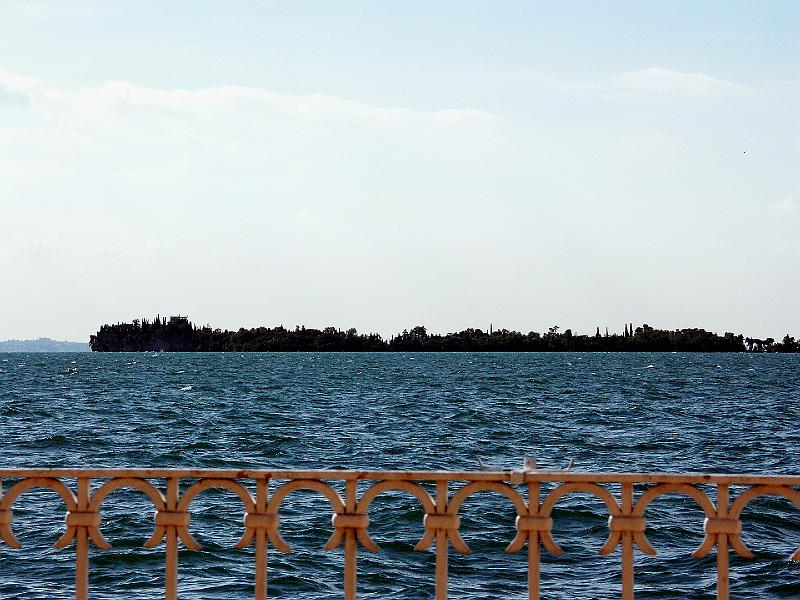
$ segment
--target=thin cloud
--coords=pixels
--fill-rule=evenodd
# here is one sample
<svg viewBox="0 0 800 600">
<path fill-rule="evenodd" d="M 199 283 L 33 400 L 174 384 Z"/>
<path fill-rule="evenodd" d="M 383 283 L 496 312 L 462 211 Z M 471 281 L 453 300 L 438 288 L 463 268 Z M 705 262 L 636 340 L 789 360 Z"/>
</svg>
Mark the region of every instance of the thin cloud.
<svg viewBox="0 0 800 600">
<path fill-rule="evenodd" d="M 325 94 L 292 95 L 259 88 L 234 85 L 225 85 L 194 90 L 149 88 L 123 81 L 111 81 L 75 92 L 46 88 L 37 80 L 0 70 L 0 100 L 35 106 L 52 114 L 69 113 L 78 114 L 88 118 L 102 118 L 116 114 L 126 114 L 131 111 L 167 116 L 180 114 L 195 116 L 224 113 L 247 114 L 257 116 L 277 115 L 309 121 L 361 122 L 367 124 L 404 124 L 410 121 L 428 121 L 462 124 L 496 123 L 503 120 L 500 116 L 481 110 L 466 108 L 450 108 L 434 111 L 420 111 L 405 107 L 385 107 Z"/>
<path fill-rule="evenodd" d="M 634 99 L 658 97 L 662 96 L 692 98 L 714 97 L 736 95 L 746 95 L 749 91 L 748 87 L 734 82 L 713 77 L 704 73 L 678 71 L 659 67 L 651 67 L 595 81 L 585 82 L 574 82 L 561 86 L 562 90 L 596 94 L 603 97 L 615 99 Z"/>
<path fill-rule="evenodd" d="M 4 69 L 0 68 L 0 103 L 12 104 L 29 105 L 35 100 L 41 87 L 41 83 L 37 79 L 30 77 L 16 75 Z"/>
</svg>

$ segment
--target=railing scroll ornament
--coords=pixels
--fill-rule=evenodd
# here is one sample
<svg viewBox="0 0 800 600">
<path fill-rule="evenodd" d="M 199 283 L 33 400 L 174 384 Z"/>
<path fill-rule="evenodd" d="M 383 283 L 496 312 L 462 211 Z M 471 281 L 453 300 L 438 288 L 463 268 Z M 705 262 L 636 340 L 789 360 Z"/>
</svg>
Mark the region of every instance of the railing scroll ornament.
<svg viewBox="0 0 800 600">
<path fill-rule="evenodd" d="M 424 512 L 421 537 L 414 550 L 435 552 L 436 600 L 447 598 L 448 547 L 465 554 L 472 552 L 462 537 L 459 512 L 464 502 L 477 492 L 490 492 L 506 497 L 514 508 L 516 532 L 505 551 L 515 553 L 528 548 L 527 574 L 529 599 L 539 599 L 541 548 L 556 556 L 565 552 L 553 537 L 553 509 L 559 500 L 570 494 L 591 494 L 601 501 L 608 512 L 608 538 L 598 552 L 605 557 L 621 549 L 621 597 L 626 600 L 634 598 L 634 551 L 656 557 L 656 551 L 647 538 L 646 510 L 659 497 L 676 493 L 693 499 L 704 513 L 704 539 L 691 555 L 701 559 L 716 550 L 717 598 L 729 598 L 729 548 L 745 559 L 754 556 L 742 540 L 742 510 L 755 498 L 767 495 L 784 497 L 800 510 L 800 476 L 586 473 L 542 470 L 459 472 L 329 471 L 247 471 L 148 469 L 0 469 L 0 540 L 13 550 L 22 547 L 12 528 L 14 519 L 13 504 L 23 494 L 40 487 L 55 492 L 64 502 L 66 529 L 55 542 L 57 549 L 75 545 L 75 596 L 79 600 L 89 597 L 89 542 L 102 551 L 112 548 L 102 533 L 101 506 L 115 490 L 126 488 L 141 491 L 154 507 L 154 531 L 144 546 L 151 548 L 165 545 L 165 598 L 177 599 L 179 546 L 197 550 L 201 547 L 190 531 L 192 502 L 203 492 L 212 488 L 230 491 L 242 504 L 244 532 L 236 544 L 237 549 L 255 545 L 255 599 L 267 599 L 268 547 L 287 554 L 292 550 L 280 534 L 280 508 L 287 496 L 300 489 L 315 491 L 327 499 L 331 508 L 332 532 L 323 549 L 344 549 L 343 593 L 346 600 L 356 598 L 358 548 L 378 553 L 380 549 L 369 534 L 369 507 L 382 494 L 391 490 L 406 492 L 418 500 Z M 422 484 L 426 482 L 436 485 L 433 495 Z M 731 502 L 731 485 L 741 492 Z M 800 561 L 800 548 L 789 559 Z M 12 483 L 4 493 L 3 479 Z"/>
</svg>

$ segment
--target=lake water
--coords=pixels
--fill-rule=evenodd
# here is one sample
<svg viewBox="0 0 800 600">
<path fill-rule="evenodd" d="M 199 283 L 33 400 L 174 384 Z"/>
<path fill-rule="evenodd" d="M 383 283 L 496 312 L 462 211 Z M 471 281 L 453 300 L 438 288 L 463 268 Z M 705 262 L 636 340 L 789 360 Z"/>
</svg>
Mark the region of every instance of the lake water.
<svg viewBox="0 0 800 600">
<path fill-rule="evenodd" d="M 524 456 L 537 456 L 541 467 L 560 467 L 571 457 L 581 471 L 689 471 L 800 474 L 800 355 L 698 354 L 161 354 L 0 354 L 0 466 L 9 467 L 180 467 L 241 468 L 475 469 L 477 455 L 494 467 L 519 468 Z M 697 560 L 688 556 L 702 539 L 702 513 L 692 502 L 670 495 L 648 509 L 648 537 L 660 553 L 654 558 L 636 555 L 637 598 L 714 598 L 714 557 Z M 73 552 L 49 547 L 63 528 L 63 507 L 50 492 L 26 493 L 15 505 L 14 527 L 25 548 L 15 551 L 0 544 L 0 598 L 69 598 L 72 592 Z M 513 513 L 508 502 L 486 493 L 473 497 L 463 509 L 462 534 L 475 553 L 465 557 L 451 551 L 451 598 L 525 598 L 526 552 L 508 556 L 502 549 L 514 537 Z M 567 552 L 562 558 L 543 554 L 543 598 L 610 598 L 619 594 L 619 554 L 596 556 L 607 532 L 607 514 L 599 502 L 580 494 L 557 504 L 554 535 Z M 135 492 L 119 492 L 104 510 L 104 530 L 115 549 L 92 552 L 90 593 L 93 598 L 158 598 L 163 596 L 163 549 L 140 549 L 152 530 L 152 507 Z M 376 502 L 370 529 L 383 552 L 359 554 L 359 598 L 431 598 L 433 593 L 433 553 L 410 551 L 422 533 L 420 508 L 409 498 L 397 496 Z M 180 598 L 246 598 L 252 595 L 252 551 L 231 549 L 241 532 L 241 517 L 227 495 L 210 493 L 193 503 L 192 530 L 207 549 L 180 553 Z M 289 556 L 270 551 L 270 597 L 327 599 L 341 594 L 341 553 L 320 550 L 330 532 L 330 508 L 316 495 L 297 494 L 283 512 L 281 530 L 296 552 Z M 766 499 L 752 503 L 745 519 L 745 540 L 758 556 L 753 560 L 732 559 L 732 598 L 800 598 L 800 566 L 785 560 L 800 543 L 800 516 L 785 500 Z M 300 517 L 303 508 L 314 507 L 315 516 Z M 571 593 L 560 590 L 569 581 Z"/>
</svg>

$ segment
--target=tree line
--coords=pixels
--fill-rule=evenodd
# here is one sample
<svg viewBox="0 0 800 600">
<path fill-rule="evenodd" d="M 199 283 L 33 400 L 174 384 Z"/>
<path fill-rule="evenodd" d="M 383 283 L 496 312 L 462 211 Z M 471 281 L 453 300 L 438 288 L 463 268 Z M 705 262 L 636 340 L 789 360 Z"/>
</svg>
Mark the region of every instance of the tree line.
<svg viewBox="0 0 800 600">
<path fill-rule="evenodd" d="M 232 331 L 195 326 L 185 318 L 174 319 L 158 316 L 154 319 L 137 319 L 129 323 L 106 324 L 95 334 L 90 336 L 91 350 L 101 352 L 138 351 L 205 352 L 296 351 L 325 352 L 377 352 L 390 351 L 454 352 L 478 351 L 511 352 L 573 351 L 584 352 L 636 352 L 640 351 L 675 352 L 800 352 L 800 342 L 787 334 L 780 343 L 769 337 L 764 340 L 726 332 L 723 336 L 697 328 L 662 330 L 645 325 L 634 328 L 632 324 L 626 324 L 622 334 L 601 333 L 599 327 L 594 335 L 574 334 L 571 329 L 560 330 L 558 326 L 551 327 L 546 333 L 531 332 L 523 333 L 505 329 L 485 331 L 471 328 L 455 333 L 429 334 L 424 326 L 419 325 L 385 340 L 378 333 L 359 334 L 355 328 L 345 330 L 329 327 L 320 330 L 297 325 L 294 330 L 280 326 L 272 328 L 262 327 Z"/>
</svg>

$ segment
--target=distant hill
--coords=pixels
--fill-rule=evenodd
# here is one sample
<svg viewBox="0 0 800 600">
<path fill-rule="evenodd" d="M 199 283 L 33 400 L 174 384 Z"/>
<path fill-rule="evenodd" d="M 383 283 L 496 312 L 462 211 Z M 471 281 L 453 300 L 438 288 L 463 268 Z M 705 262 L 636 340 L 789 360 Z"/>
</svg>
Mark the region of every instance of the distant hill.
<svg viewBox="0 0 800 600">
<path fill-rule="evenodd" d="M 0 352 L 87 352 L 91 351 L 89 344 L 81 342 L 61 341 L 54 340 L 47 338 L 40 338 L 35 340 L 14 340 L 0 341 Z"/>
</svg>

